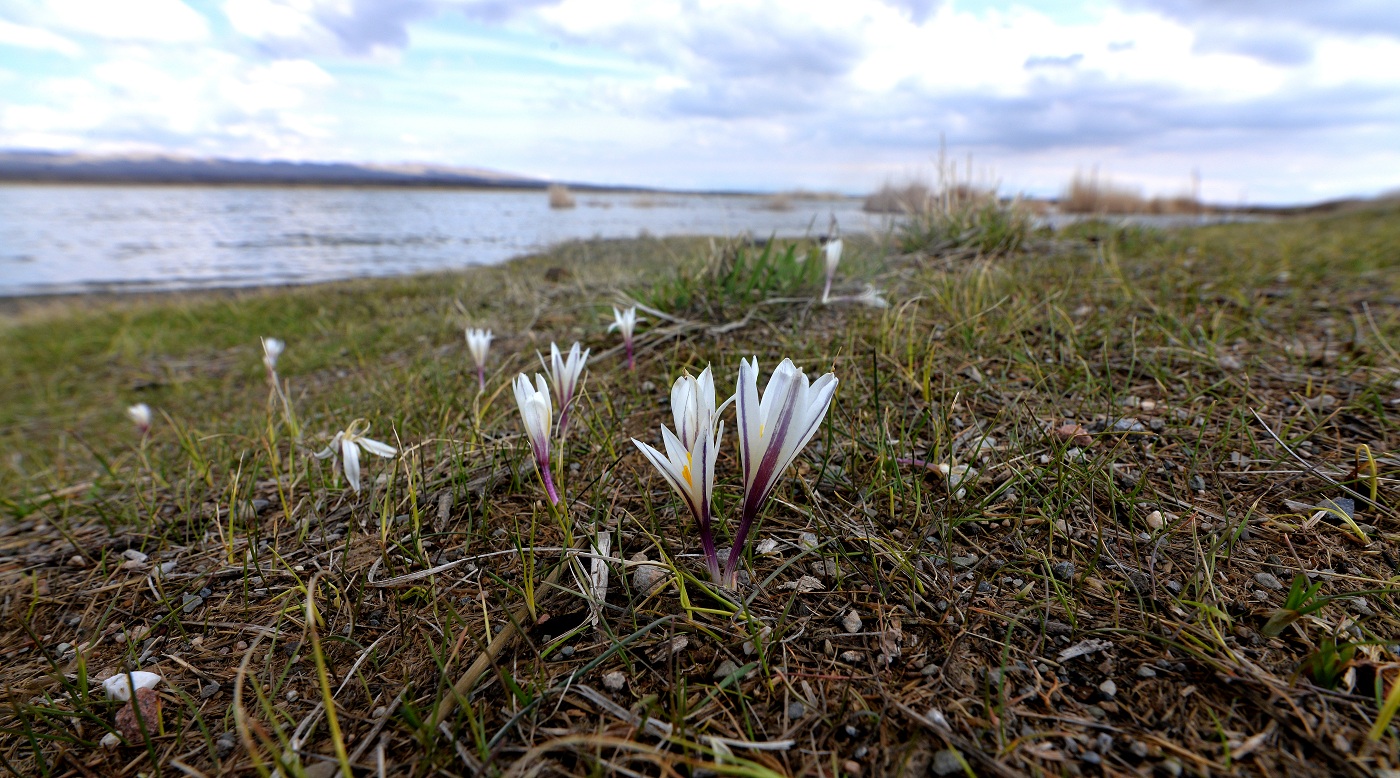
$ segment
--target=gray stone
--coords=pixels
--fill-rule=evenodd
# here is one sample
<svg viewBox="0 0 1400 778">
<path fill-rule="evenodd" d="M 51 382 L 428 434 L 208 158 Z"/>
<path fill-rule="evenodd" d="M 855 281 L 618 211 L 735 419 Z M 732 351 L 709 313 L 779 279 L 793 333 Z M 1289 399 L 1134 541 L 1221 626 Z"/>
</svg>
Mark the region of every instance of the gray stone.
<svg viewBox="0 0 1400 778">
<path fill-rule="evenodd" d="M 1066 561 L 1056 563 L 1052 567 L 1052 572 L 1055 577 L 1062 581 L 1068 581 L 1072 580 L 1076 572 L 1075 566 L 1072 562 Z"/>
<path fill-rule="evenodd" d="M 232 732 L 225 732 L 217 738 L 215 743 L 217 756 L 222 759 L 230 754 L 237 747 L 237 738 Z"/>
<path fill-rule="evenodd" d="M 945 749 L 935 753 L 930 769 L 936 776 L 949 776 L 963 773 L 963 762 L 955 752 Z"/>
<path fill-rule="evenodd" d="M 842 620 L 842 625 L 848 633 L 858 633 L 862 631 L 863 624 L 861 618 L 854 608 L 847 611 Z"/>
<path fill-rule="evenodd" d="M 1098 688 L 1102 695 L 1107 699 L 1113 699 L 1116 695 L 1118 689 L 1115 682 L 1109 679 L 1102 682 Z"/>
<path fill-rule="evenodd" d="M 187 594 L 183 595 L 182 610 L 185 614 L 189 614 L 204 604 L 204 598 L 196 595 Z"/>
<path fill-rule="evenodd" d="M 199 694 L 199 698 L 202 700 L 206 700 L 218 694 L 221 689 L 221 686 L 216 680 L 201 687 Z"/>
<path fill-rule="evenodd" d="M 787 708 L 787 715 L 790 720 L 796 720 L 801 718 L 806 714 L 805 706 L 800 701 L 792 701 Z"/>
<path fill-rule="evenodd" d="M 725 659 L 716 670 L 713 675 L 714 680 L 721 681 L 733 675 L 738 672 L 740 668 L 736 663 L 729 659 Z"/>
<path fill-rule="evenodd" d="M 565 659 L 573 657 L 576 652 L 575 646 L 571 645 L 566 645 L 560 649 L 560 655 Z"/>
<path fill-rule="evenodd" d="M 1157 676 L 1156 670 L 1149 665 L 1143 665 L 1138 668 L 1137 673 L 1138 677 L 1143 678 L 1153 678 Z"/>
<path fill-rule="evenodd" d="M 1273 574 L 1266 572 L 1261 572 L 1254 575 L 1254 580 L 1262 587 L 1266 589 L 1278 591 L 1284 588 L 1282 583 Z"/>
<path fill-rule="evenodd" d="M 614 691 L 619 691 L 624 687 L 626 680 L 625 675 L 619 671 L 613 671 L 604 675 L 603 680 L 603 685 L 608 689 Z"/>
</svg>

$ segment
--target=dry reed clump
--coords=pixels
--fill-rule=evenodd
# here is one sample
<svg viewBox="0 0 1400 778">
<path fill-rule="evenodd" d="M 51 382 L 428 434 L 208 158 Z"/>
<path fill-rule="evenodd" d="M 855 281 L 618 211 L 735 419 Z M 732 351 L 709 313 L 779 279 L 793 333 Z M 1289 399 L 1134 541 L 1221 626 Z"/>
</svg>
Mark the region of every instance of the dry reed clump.
<svg viewBox="0 0 1400 778">
<path fill-rule="evenodd" d="M 890 182 L 885 183 L 880 189 L 864 198 L 863 210 L 870 213 L 903 214 L 925 210 L 933 199 L 933 193 L 925 183 L 912 181 L 901 185 L 896 185 Z"/>
<path fill-rule="evenodd" d="M 551 184 L 547 190 L 549 205 L 552 209 L 566 209 L 576 207 L 576 199 L 566 186 L 559 184 Z"/>
<path fill-rule="evenodd" d="M 1193 177 L 1192 192 L 1166 197 L 1159 196 L 1148 199 L 1136 188 L 1116 184 L 1107 178 L 1101 179 L 1096 169 L 1087 175 L 1076 172 L 1057 203 L 1060 212 L 1080 214 L 1147 214 L 1168 215 L 1204 213 L 1208 211 L 1194 192 L 1198 185 Z"/>
</svg>

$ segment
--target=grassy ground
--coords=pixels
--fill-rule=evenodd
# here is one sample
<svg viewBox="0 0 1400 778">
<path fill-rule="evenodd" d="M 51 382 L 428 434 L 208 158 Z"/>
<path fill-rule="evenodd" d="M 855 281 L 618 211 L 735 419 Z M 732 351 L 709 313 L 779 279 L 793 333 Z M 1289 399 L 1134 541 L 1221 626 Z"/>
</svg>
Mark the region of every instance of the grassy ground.
<svg viewBox="0 0 1400 778">
<path fill-rule="evenodd" d="M 1010 257 L 892 255 L 875 242 L 849 245 L 837 287 L 885 289 L 892 308 L 810 304 L 821 285 L 813 246 L 749 249 L 685 240 L 576 243 L 501 267 L 409 279 L 126 302 L 54 302 L 11 310 L 0 343 L 0 653 L 4 658 L 0 766 L 14 775 L 463 774 L 773 775 L 1014 774 L 1372 774 L 1400 766 L 1397 726 L 1375 726 L 1400 672 L 1400 613 L 1396 607 L 1400 406 L 1400 212 L 1386 211 L 1165 233 L 1091 225 L 1032 240 Z M 727 594 L 707 585 L 690 516 L 627 439 L 657 440 L 673 377 L 711 365 L 728 390 L 742 356 L 757 355 L 766 375 L 783 356 L 842 381 L 826 425 L 776 491 L 745 557 L 749 584 Z M 594 349 L 581 406 L 562 449 L 566 513 L 549 510 L 528 458 L 508 379 L 537 365 L 534 350 L 578 339 Z M 163 711 L 118 747 L 98 747 L 119 712 L 98 681 L 137 666 L 161 673 Z M 366 491 L 351 493 L 334 463 L 309 456 L 358 417 L 402 455 L 365 459 Z M 605 325 L 620 293 L 676 316 L 643 324 L 637 372 L 629 373 Z M 604 604 L 583 597 L 588 536 L 611 534 L 616 561 Z M 722 545 L 739 506 L 740 482 L 731 431 L 720 459 L 716 507 Z M 294 424 L 272 400 L 261 361 L 258 336 L 280 336 Z M 478 393 L 459 328 L 470 323 L 496 330 L 486 393 Z M 123 411 L 140 400 L 157 411 L 144 440 Z M 1306 603 L 1287 589 L 1298 575 L 1320 587 Z"/>
</svg>

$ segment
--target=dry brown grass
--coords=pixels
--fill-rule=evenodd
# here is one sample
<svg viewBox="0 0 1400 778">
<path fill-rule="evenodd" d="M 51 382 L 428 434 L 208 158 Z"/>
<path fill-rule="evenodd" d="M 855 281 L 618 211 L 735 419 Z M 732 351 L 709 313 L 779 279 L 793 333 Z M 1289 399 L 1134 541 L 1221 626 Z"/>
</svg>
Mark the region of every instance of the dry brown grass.
<svg viewBox="0 0 1400 778">
<path fill-rule="evenodd" d="M 562 184 L 550 184 L 547 193 L 550 208 L 555 209 L 567 209 L 576 207 L 577 203 L 575 198 L 568 188 Z"/>
<path fill-rule="evenodd" d="M 1205 213 L 1209 210 L 1194 192 L 1196 185 L 1193 180 L 1192 192 L 1169 196 L 1145 197 L 1139 188 L 1118 184 L 1107 178 L 1100 178 L 1099 171 L 1095 170 L 1086 175 L 1077 171 L 1056 203 L 1062 213 L 1085 214 L 1139 214 L 1184 215 Z"/>
</svg>

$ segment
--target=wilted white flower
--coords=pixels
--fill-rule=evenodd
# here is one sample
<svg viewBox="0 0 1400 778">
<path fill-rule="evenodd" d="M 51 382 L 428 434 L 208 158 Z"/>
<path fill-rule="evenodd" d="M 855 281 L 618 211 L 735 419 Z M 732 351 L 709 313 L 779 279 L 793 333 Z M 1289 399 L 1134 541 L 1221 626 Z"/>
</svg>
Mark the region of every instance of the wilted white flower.
<svg viewBox="0 0 1400 778">
<path fill-rule="evenodd" d="M 560 409 L 559 432 L 562 437 L 566 430 L 572 401 L 574 397 L 590 351 L 581 349 L 580 343 L 574 342 L 571 347 L 567 358 L 564 358 L 556 344 L 551 343 L 551 358 L 549 363 L 545 363 L 544 358 L 540 355 L 541 362 L 549 376 L 554 393 L 554 398 Z"/>
<path fill-rule="evenodd" d="M 468 348 L 474 360 L 479 381 L 479 387 L 483 389 L 485 385 L 484 376 L 484 369 L 490 344 L 493 337 L 491 330 L 484 330 L 472 328 L 468 328 L 464 331 Z"/>
<path fill-rule="evenodd" d="M 552 505 L 557 504 L 559 498 L 553 482 L 550 467 L 550 429 L 552 422 L 552 409 L 549 390 L 543 375 L 536 374 L 534 386 L 524 373 L 518 375 L 513 384 L 514 391 L 522 421 L 531 444 L 535 462 Z"/>
<path fill-rule="evenodd" d="M 162 681 L 162 677 L 157 674 L 146 671 L 133 671 L 128 674 L 124 673 L 112 676 L 103 681 L 103 687 L 108 697 L 120 701 L 125 702 L 130 700 L 135 690 L 152 689 Z"/>
<path fill-rule="evenodd" d="M 622 310 L 613 306 L 614 322 L 609 326 L 608 331 L 619 330 L 623 336 L 629 370 L 635 369 L 634 352 L 634 334 L 636 323 L 640 320 L 635 306 Z"/>
<path fill-rule="evenodd" d="M 756 357 L 751 361 L 741 361 L 736 393 L 739 446 L 744 485 L 744 497 L 740 521 L 723 574 L 726 585 L 733 585 L 739 557 L 748 533 L 761 508 L 782 475 L 817 431 L 829 408 L 838 383 L 834 373 L 826 373 L 813 382 L 787 358 L 775 370 L 760 397 L 757 387 L 758 365 Z"/>
<path fill-rule="evenodd" d="M 268 337 L 262 337 L 261 341 L 264 352 L 263 361 L 268 371 L 275 374 L 278 358 L 285 348 L 285 343 L 279 339 Z"/>
<path fill-rule="evenodd" d="M 838 237 L 827 242 L 823 248 L 825 261 L 826 279 L 823 294 L 823 302 L 828 300 L 835 273 L 840 261 L 843 249 L 843 241 Z"/>
<path fill-rule="evenodd" d="M 127 416 L 135 423 L 139 430 L 144 435 L 149 431 L 152 420 L 152 412 L 150 407 L 145 403 L 138 403 L 127 407 Z"/>
<path fill-rule="evenodd" d="M 365 437 L 370 425 L 363 419 L 355 419 L 347 429 L 338 433 L 327 447 L 313 456 L 319 459 L 325 459 L 335 455 L 337 448 L 340 451 L 344 473 L 351 488 L 358 494 L 361 488 L 360 449 L 387 459 L 393 457 L 398 453 L 394 447 Z"/>
</svg>

